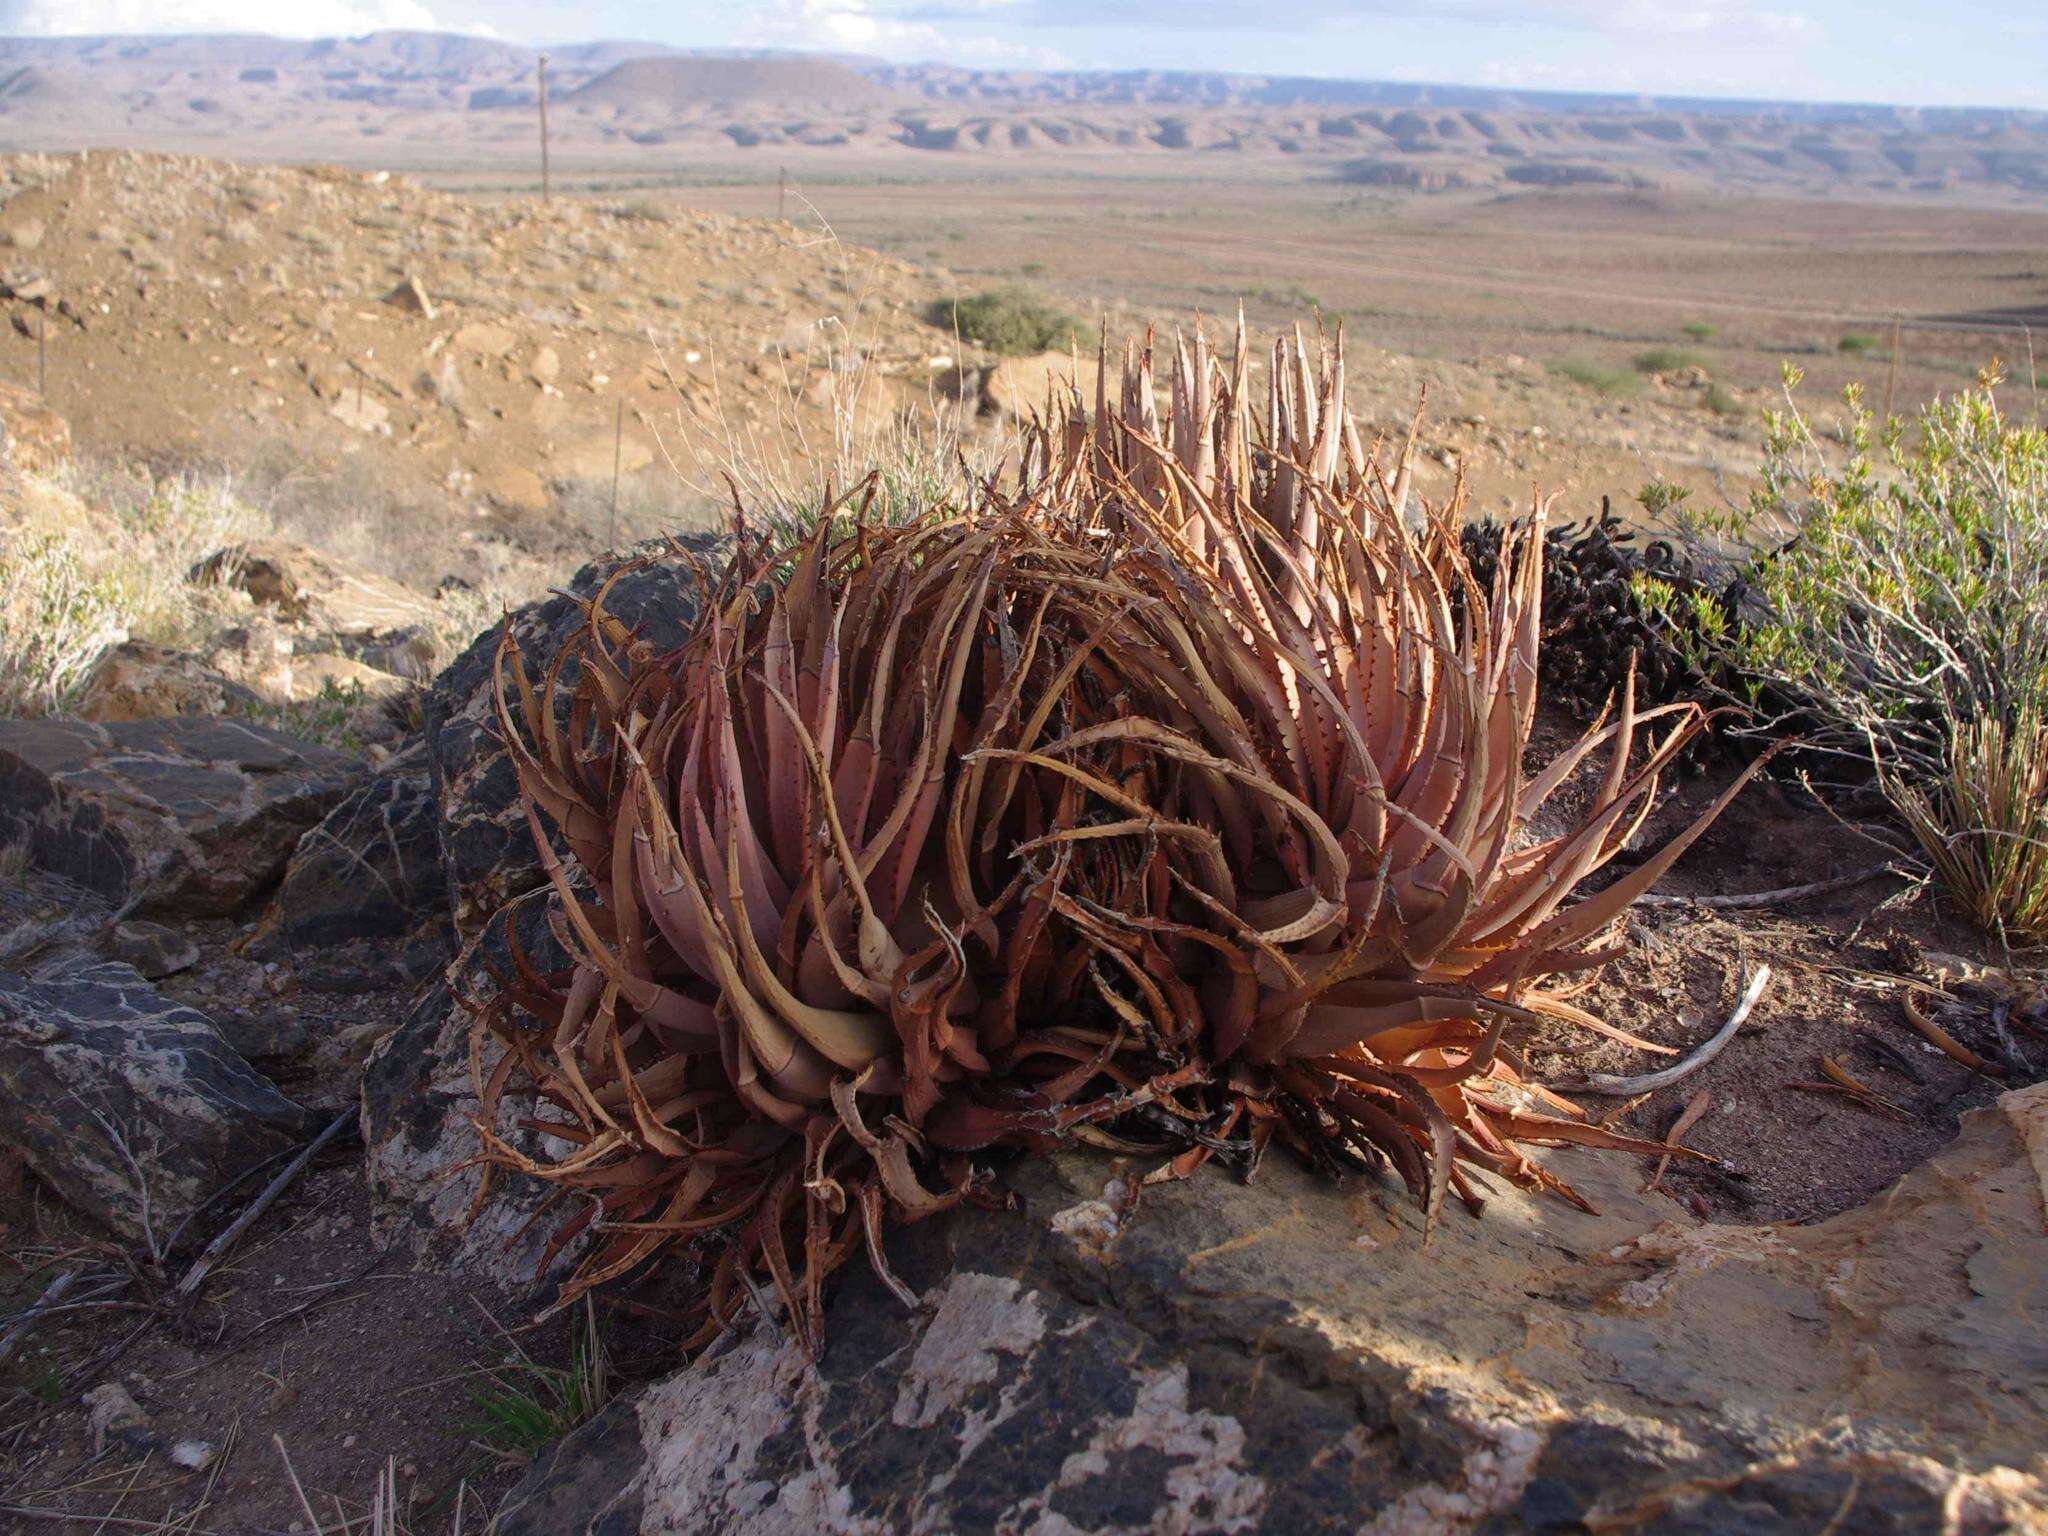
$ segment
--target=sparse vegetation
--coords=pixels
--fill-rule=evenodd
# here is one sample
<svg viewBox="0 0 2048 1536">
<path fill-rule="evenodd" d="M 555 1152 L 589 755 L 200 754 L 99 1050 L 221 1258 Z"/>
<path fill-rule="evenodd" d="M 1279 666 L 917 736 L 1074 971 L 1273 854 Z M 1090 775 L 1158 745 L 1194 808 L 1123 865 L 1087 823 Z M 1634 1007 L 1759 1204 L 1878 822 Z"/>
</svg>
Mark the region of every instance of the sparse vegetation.
<svg viewBox="0 0 2048 1536">
<path fill-rule="evenodd" d="M 1683 334 L 1695 342 L 1704 342 L 1718 335 L 1719 326 L 1701 322 L 1692 322 L 1684 325 L 1681 329 Z"/>
<path fill-rule="evenodd" d="M 1632 361 L 1637 373 L 1658 374 L 1675 373 L 1697 368 L 1704 370 L 1706 363 L 1705 357 L 1694 349 L 1663 347 L 1647 350 L 1636 354 Z"/>
<path fill-rule="evenodd" d="M 1636 393 L 1640 387 L 1638 376 L 1632 371 L 1611 367 L 1583 357 L 1574 356 L 1552 363 L 1551 371 L 1557 375 L 1607 396 L 1623 396 Z"/>
<path fill-rule="evenodd" d="M 468 1398 L 476 1414 L 474 1429 L 477 1440 L 500 1454 L 527 1460 L 595 1416 L 612 1396 L 611 1364 L 597 1327 L 594 1306 L 586 1301 L 571 1337 L 569 1363 L 561 1368 L 541 1365 L 514 1341 L 510 1358 L 468 1388 Z"/>
<path fill-rule="evenodd" d="M 186 583 L 185 574 L 202 557 L 263 530 L 267 521 L 224 482 L 185 476 L 147 480 L 144 494 L 126 505 L 95 506 L 70 493 L 68 477 L 26 477 L 23 514 L 14 525 L 0 529 L 0 712 L 34 715 L 63 709 L 107 648 L 129 638 L 170 645 L 182 644 L 207 625 L 211 613 L 224 601 L 218 589 Z"/>
<path fill-rule="evenodd" d="M 1082 339 L 1082 327 L 1078 319 L 1047 300 L 1027 290 L 1015 287 L 992 290 L 968 297 L 941 301 L 933 308 L 932 321 L 941 328 L 999 352 L 1021 355 L 1067 347 Z"/>
<path fill-rule="evenodd" d="M 1718 382 L 1709 383 L 1701 398 L 1702 406 L 1711 413 L 1722 416 L 1733 416 L 1742 414 L 1745 408 L 1732 392 Z"/>
<path fill-rule="evenodd" d="M 1836 349 L 1843 354 L 1861 354 L 1877 350 L 1882 344 L 1880 338 L 1867 334 L 1852 333 L 1841 336 Z"/>
<path fill-rule="evenodd" d="M 1799 373 L 1787 368 L 1787 410 L 1769 414 L 1763 483 L 1740 513 L 1693 519 L 1702 531 L 1757 552 L 1740 570 L 1748 596 L 1739 623 L 1705 635 L 1766 731 L 1799 736 L 1807 750 L 1877 780 L 1964 908 L 2011 937 L 2040 938 L 2048 893 L 2043 891 L 2042 720 L 2048 717 L 2048 432 L 2003 414 L 1989 379 L 1927 409 L 1916 422 L 1876 423 L 1852 385 L 1837 455 L 1792 400 Z"/>
</svg>

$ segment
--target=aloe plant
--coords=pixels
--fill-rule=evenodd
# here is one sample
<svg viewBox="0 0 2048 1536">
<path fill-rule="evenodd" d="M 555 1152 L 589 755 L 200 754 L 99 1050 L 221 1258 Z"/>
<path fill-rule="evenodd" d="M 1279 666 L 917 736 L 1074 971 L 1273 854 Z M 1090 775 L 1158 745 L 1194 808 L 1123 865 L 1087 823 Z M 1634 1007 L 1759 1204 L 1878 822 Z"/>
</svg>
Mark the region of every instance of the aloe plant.
<svg viewBox="0 0 2048 1536">
<path fill-rule="evenodd" d="M 574 964 L 546 975 L 515 952 L 515 976 L 483 1014 L 479 1069 L 486 1158 L 582 1197 L 555 1245 L 590 1236 L 562 1303 L 679 1248 L 702 1267 L 692 1343 L 710 1339 L 768 1286 L 806 1342 L 818 1342 L 826 1277 L 858 1249 L 895 1290 L 882 1233 L 975 1194 L 990 1150 L 1082 1142 L 1154 1160 L 1153 1178 L 1187 1176 L 1213 1155 L 1256 1160 L 1275 1136 L 1319 1164 L 1391 1167 L 1435 1220 L 1451 1191 L 1476 1208 L 1484 1175 L 1576 1197 L 1522 1148 L 1563 1143 L 1650 1150 L 1592 1125 L 1529 1079 L 1505 1032 L 1544 1019 L 1614 1032 L 1568 1000 L 1574 984 L 1607 957 L 1613 923 L 1725 804 L 1595 897 L 1569 897 L 1641 827 L 1661 772 L 1703 721 L 1692 705 L 1638 711 L 1632 691 L 1540 775 L 1524 778 L 1540 631 L 1542 510 L 1510 538 L 1490 589 L 1464 567 L 1450 506 L 1407 526 L 1408 457 L 1367 448 L 1343 407 L 1342 350 L 1284 341 L 1257 393 L 1243 336 L 1227 366 L 1199 335 L 1176 349 L 1162 418 L 1146 350 L 1130 349 L 1116 399 L 1067 400 L 1029 435 L 1015 482 L 900 526 L 877 523 L 859 492 L 828 505 L 794 547 L 739 534 L 723 571 L 700 570 L 705 616 L 684 648 L 657 654 L 591 599 L 581 631 L 535 677 L 506 632 L 496 705 Z M 1605 749 L 1609 767 L 1571 830 L 1531 843 L 1527 821 L 1591 754 Z M 546 1154 L 531 1156 L 495 1129 L 508 1094 L 537 1101 Z"/>
</svg>

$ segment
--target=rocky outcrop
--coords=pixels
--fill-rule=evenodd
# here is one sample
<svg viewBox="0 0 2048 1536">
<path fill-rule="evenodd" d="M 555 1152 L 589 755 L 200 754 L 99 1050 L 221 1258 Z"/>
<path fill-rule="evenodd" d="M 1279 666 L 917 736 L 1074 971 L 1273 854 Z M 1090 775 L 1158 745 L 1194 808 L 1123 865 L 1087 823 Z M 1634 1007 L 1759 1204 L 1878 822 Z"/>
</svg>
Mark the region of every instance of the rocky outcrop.
<svg viewBox="0 0 2048 1536">
<path fill-rule="evenodd" d="M 207 1200 L 236 1178 L 312 1131 L 307 1113 L 244 1063 L 204 1014 L 165 999 L 132 967 L 116 962 L 73 962 L 32 979 L 0 974 L 0 1143 L 16 1149 L 39 1178 L 67 1203 L 133 1241 L 164 1245 Z"/>
<path fill-rule="evenodd" d="M 1500 1191 L 1479 1220 L 1451 1214 L 1428 1244 L 1407 1202 L 1364 1183 L 1322 1183 L 1275 1156 L 1250 1184 L 1214 1169 L 1186 1183 L 1146 1186 L 1101 1158 L 1070 1154 L 1015 1167 L 1015 1209 L 967 1211 L 891 1235 L 891 1260 L 923 1301 L 908 1313 L 857 1263 L 828 1309 L 829 1344 L 815 1368 L 770 1325 L 734 1336 L 636 1400 L 637 1438 L 600 1419 L 569 1454 L 541 1461 L 507 1508 L 545 1511 L 550 1531 L 679 1536 L 976 1531 L 1127 1533 L 1569 1533 L 1622 1530 L 1670 1536 L 2020 1531 L 2048 1520 L 2048 1224 L 2024 1132 L 2048 1103 L 2048 1084 L 1968 1116 L 1960 1140 L 1882 1199 L 1810 1228 L 1700 1226 L 1639 1189 L 1640 1170 L 1621 1159 L 1556 1153 L 1557 1165 L 1600 1208 L 1597 1215 Z"/>
<path fill-rule="evenodd" d="M 281 619 L 340 637 L 365 637 L 404 629 L 431 618 L 433 600 L 410 588 L 299 544 L 268 539 L 235 545 L 212 554 L 188 574 L 192 581 L 214 581 L 240 589 L 260 608 L 268 609 Z"/>
<path fill-rule="evenodd" d="M 194 655 L 132 639 L 109 648 L 95 665 L 71 711 L 80 719 L 108 723 L 188 715 L 217 715 L 233 709 L 249 709 L 260 703 L 255 693 L 215 671 Z"/>
<path fill-rule="evenodd" d="M 288 960 L 302 985 L 329 990 L 419 982 L 438 971 L 452 955 L 452 929 L 447 922 L 440 842 L 440 809 L 431 789 L 423 748 L 414 745 L 349 794 L 298 842 L 260 931 L 246 949 L 254 958 Z"/>
<path fill-rule="evenodd" d="M 365 769 L 357 758 L 255 725 L 222 718 L 181 717 L 104 724 L 52 719 L 0 721 L 0 844 L 25 844 L 33 862 L 117 903 L 136 897 L 138 916 L 188 918 L 240 911 L 276 884 L 298 838 L 343 797 Z"/>
<path fill-rule="evenodd" d="M 539 885 L 544 877 L 520 803 L 512 768 L 498 740 L 492 698 L 492 671 L 501 633 L 495 628 L 477 639 L 436 681 L 424 704 L 426 746 L 433 787 L 443 815 L 442 843 L 449 902 L 457 932 L 465 942 L 476 937 L 490 917 L 512 897 Z M 693 581 L 673 561 L 625 573 L 606 593 L 606 610 L 649 644 L 664 649 L 680 645 L 695 620 L 697 597 Z M 618 567 L 614 558 L 583 567 L 564 594 L 522 610 L 513 617 L 514 634 L 539 687 L 541 679 L 534 661 L 550 659 L 583 620 L 580 600 L 594 593 Z M 715 535 L 684 536 L 683 543 L 707 554 L 717 546 Z M 571 666 L 560 675 L 559 686 L 565 695 L 577 673 Z"/>
</svg>

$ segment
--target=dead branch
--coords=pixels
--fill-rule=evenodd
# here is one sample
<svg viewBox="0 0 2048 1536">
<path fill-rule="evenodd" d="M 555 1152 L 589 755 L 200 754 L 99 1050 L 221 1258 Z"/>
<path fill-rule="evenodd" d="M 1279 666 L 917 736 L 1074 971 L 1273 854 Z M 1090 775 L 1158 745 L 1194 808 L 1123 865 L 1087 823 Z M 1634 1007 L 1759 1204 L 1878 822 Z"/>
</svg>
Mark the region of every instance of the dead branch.
<svg viewBox="0 0 2048 1536">
<path fill-rule="evenodd" d="M 1754 910 L 1848 889 L 1887 875 L 1910 877 L 1914 872 L 1895 860 L 1826 880 L 1750 893 L 1699 896 L 1664 893 L 1647 893 L 1634 904 L 1639 907 L 1663 907 L 1692 906 L 1713 910 Z"/>
<path fill-rule="evenodd" d="M 189 1299 L 211 1271 L 250 1227 L 310 1163 L 314 1156 L 356 1120 L 356 1111 L 352 1106 L 340 1114 L 305 1148 L 285 1166 L 230 1225 L 214 1239 L 200 1255 L 176 1287 L 175 1295 L 181 1302 Z"/>
<path fill-rule="evenodd" d="M 1731 1016 L 1717 1033 L 1686 1058 L 1660 1071 L 1633 1077 L 1619 1077 L 1608 1074 L 1590 1074 L 1583 1083 L 1573 1086 L 1578 1091 L 1613 1097 L 1625 1097 L 1652 1092 L 1671 1085 L 1711 1062 L 1742 1027 L 1759 999 L 1771 975 L 1771 967 L 1766 964 L 1759 967 Z"/>
</svg>

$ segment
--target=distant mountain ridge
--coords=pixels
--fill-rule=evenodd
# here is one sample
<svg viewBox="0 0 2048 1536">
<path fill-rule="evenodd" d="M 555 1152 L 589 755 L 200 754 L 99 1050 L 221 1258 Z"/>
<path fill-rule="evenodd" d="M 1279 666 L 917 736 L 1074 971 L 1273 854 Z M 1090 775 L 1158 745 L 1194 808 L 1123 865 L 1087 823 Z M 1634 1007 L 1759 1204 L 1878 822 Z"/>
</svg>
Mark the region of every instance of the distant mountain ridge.
<svg viewBox="0 0 2048 1536">
<path fill-rule="evenodd" d="M 1609 93 L 1210 71 L 1081 70 L 1059 71 L 990 70 L 934 63 L 899 64 L 850 54 L 768 49 L 684 49 L 651 41 L 607 39 L 537 48 L 464 33 L 388 30 L 355 36 L 299 40 L 256 34 L 123 34 L 64 36 L 0 36 L 0 65 L 41 63 L 137 69 L 352 68 L 413 80 L 529 70 L 544 52 L 553 74 L 595 76 L 626 61 L 651 58 L 820 62 L 856 71 L 884 89 L 913 97 L 961 102 L 1088 102 L 1136 105 L 1271 106 L 1378 106 L 1535 112 L 1671 112 L 1692 115 L 1777 117 L 1805 121 L 1961 126 L 2036 119 L 2048 124 L 2048 113 L 2009 109 Z"/>
<path fill-rule="evenodd" d="M 1458 85 L 1172 71 L 1001 71 L 772 50 L 682 50 L 655 43 L 606 40 L 547 48 L 556 144 L 591 163 L 632 169 L 653 148 L 697 165 L 774 151 L 929 163 L 934 156 L 1054 157 L 1116 170 L 1167 159 L 1193 166 L 1212 156 L 1393 190 L 1681 187 L 1794 196 L 1948 196 L 2034 203 L 2048 201 L 2048 112 L 1554 92 Z M 387 31 L 306 42 L 243 34 L 0 38 L 0 149 L 53 150 L 104 145 L 277 158 L 430 165 L 457 159 L 482 165 L 529 155 L 539 49 L 460 33 Z"/>
</svg>

